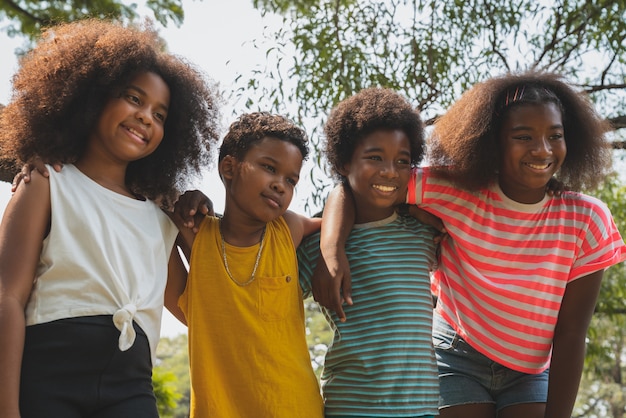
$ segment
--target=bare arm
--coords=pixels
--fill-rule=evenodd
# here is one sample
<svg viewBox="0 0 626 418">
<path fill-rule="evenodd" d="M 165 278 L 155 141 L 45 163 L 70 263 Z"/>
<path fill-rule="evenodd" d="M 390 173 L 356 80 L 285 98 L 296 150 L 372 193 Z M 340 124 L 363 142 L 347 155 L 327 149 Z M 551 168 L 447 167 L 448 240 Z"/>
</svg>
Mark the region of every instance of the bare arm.
<svg viewBox="0 0 626 418">
<path fill-rule="evenodd" d="M 182 323 L 187 325 L 186 319 L 183 312 L 178 305 L 178 301 L 186 286 L 188 272 L 182 260 L 177 246 L 173 247 L 168 266 L 168 277 L 165 292 L 164 304 L 168 311 Z"/>
<path fill-rule="evenodd" d="M 38 171 L 41 175 L 45 177 L 49 177 L 48 169 L 45 165 L 44 161 L 38 157 L 34 157 L 32 161 L 28 163 L 23 165 L 20 171 L 15 176 L 12 183 L 12 187 L 11 192 L 14 193 L 21 182 L 29 183 L 31 178 L 31 172 L 34 170 Z M 56 162 L 52 164 L 55 171 L 60 172 L 63 166 L 61 163 Z"/>
<path fill-rule="evenodd" d="M 6 208 L 0 228 L 0 336 L 0 384 L 3 388 L 0 392 L 0 417 L 19 417 L 19 393 L 20 373 L 25 331 L 24 309 L 31 292 L 37 264 L 40 254 L 44 237 L 48 230 L 50 218 L 50 202 L 49 181 L 38 173 L 32 173 L 31 184 L 27 187 L 23 184 L 19 186 Z"/>
<path fill-rule="evenodd" d="M 342 307 L 342 301 L 352 305 L 351 288 L 351 278 L 349 264 L 345 252 L 345 244 L 355 221 L 355 209 L 351 191 L 345 185 L 337 185 L 329 195 L 324 209 L 320 241 L 321 257 L 312 279 L 312 287 L 315 300 L 324 306 L 335 311 L 342 322 L 346 320 L 345 314 Z"/>
<path fill-rule="evenodd" d="M 212 201 L 200 191 L 194 190 L 192 191 L 187 191 L 182 195 L 179 198 L 174 207 L 174 215 L 178 220 L 174 219 L 182 233 L 184 228 L 190 229 L 197 234 L 200 224 L 206 215 L 215 216 Z"/>
<path fill-rule="evenodd" d="M 320 230 L 322 220 L 319 218 L 311 218 L 288 211 L 284 215 L 285 220 L 290 229 L 294 245 L 297 249 L 304 237 Z"/>
<path fill-rule="evenodd" d="M 555 331 L 549 380 L 548 397 L 545 414 L 545 418 L 570 418 L 576 398 L 584 363 L 586 333 L 593 313 L 600 288 L 603 272 L 601 270 L 584 277 L 580 278 L 568 284 L 561 307 Z"/>
</svg>

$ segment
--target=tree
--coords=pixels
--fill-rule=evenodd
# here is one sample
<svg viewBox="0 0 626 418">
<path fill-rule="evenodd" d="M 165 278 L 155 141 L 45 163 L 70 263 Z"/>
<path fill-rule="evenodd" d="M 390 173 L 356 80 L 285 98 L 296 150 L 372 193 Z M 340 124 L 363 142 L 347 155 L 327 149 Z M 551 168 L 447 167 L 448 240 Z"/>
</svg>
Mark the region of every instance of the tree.
<svg viewBox="0 0 626 418">
<path fill-rule="evenodd" d="M 157 364 L 154 369 L 153 378 L 153 383 L 161 417 L 182 418 L 189 416 L 190 388 L 189 363 L 188 354 L 187 335 L 182 334 L 172 338 L 164 337 L 160 339 L 157 349 Z M 164 392 L 164 388 L 167 396 L 161 396 Z"/>
<path fill-rule="evenodd" d="M 277 38 L 277 47 L 268 53 L 276 54 L 284 73 L 269 70 L 268 76 L 284 82 L 288 78 L 295 81 L 295 88 L 288 92 L 279 83 L 277 91 L 262 91 L 271 98 L 294 99 L 302 115 L 315 117 L 328 111 L 335 103 L 361 89 L 373 85 L 381 85 L 397 89 L 416 102 L 419 109 L 432 117 L 445 108 L 468 87 L 490 75 L 518 69 L 532 68 L 560 72 L 593 97 L 616 129 L 626 127 L 626 116 L 617 110 L 626 103 L 626 0 L 571 1 L 497 0 L 450 0 L 446 1 L 396 0 L 374 1 L 334 0 L 253 0 L 255 7 L 284 14 L 285 25 L 277 32 L 267 36 Z M 285 63 L 286 53 L 294 55 L 287 45 L 295 47 L 295 57 Z"/>
<path fill-rule="evenodd" d="M 0 3 L 0 20 L 8 20 L 8 25 L 3 29 L 11 36 L 25 35 L 32 40 L 47 26 L 57 23 L 79 20 L 87 17 L 108 18 L 125 21 L 134 21 L 138 16 L 136 11 L 138 6 L 137 2 L 124 2 L 120 0 L 48 0 L 44 2 L 37 0 L 5 0 Z M 153 11 L 155 20 L 164 26 L 171 22 L 177 25 L 181 24 L 184 18 L 184 14 L 182 6 L 182 0 L 146 0 L 142 3 Z"/>
<path fill-rule="evenodd" d="M 277 32 L 265 34 L 268 39 L 277 39 L 267 52 L 268 62 L 249 77 L 240 77 L 241 88 L 234 93 L 261 108 L 269 106 L 280 112 L 290 112 L 285 103 L 295 104 L 294 118 L 311 126 L 313 144 L 319 150 L 316 132 L 322 119 L 337 102 L 366 87 L 374 85 L 394 88 L 412 100 L 429 123 L 471 85 L 490 76 L 508 71 L 532 68 L 560 72 L 594 100 L 600 113 L 610 121 L 617 133 L 613 135 L 615 148 L 624 148 L 624 134 L 618 131 L 626 126 L 626 27 L 626 0 L 565 1 L 503 0 L 396 0 L 374 1 L 336 0 L 253 0 L 255 7 L 267 11 L 284 14 L 284 24 Z M 257 90 L 258 101 L 249 97 L 250 90 Z"/>
<path fill-rule="evenodd" d="M 2 0 L 0 4 L 0 21 L 8 21 L 7 25 L 2 28 L 10 36 L 25 36 L 32 41 L 40 34 L 42 29 L 55 23 L 75 21 L 89 17 L 106 18 L 128 22 L 134 21 L 140 16 L 137 12 L 138 3 L 119 0 L 48 0 L 43 2 L 39 0 Z M 182 5 L 182 0 L 143 0 L 141 4 L 146 6 L 153 11 L 155 20 L 165 27 L 171 22 L 179 26 L 183 22 L 184 16 Z M 10 182 L 19 169 L 15 161 L 5 159 L 0 157 L 0 181 Z M 0 103 L 0 113 L 3 107 Z"/>
<path fill-rule="evenodd" d="M 590 327 L 585 366 L 577 403 L 575 417 L 600 417 L 623 418 L 626 414 L 626 389 L 625 385 L 626 369 L 626 320 L 626 266 L 621 264 L 612 267 L 605 272 L 597 308 Z M 609 178 L 603 187 L 594 194 L 607 204 L 613 215 L 617 226 L 623 237 L 626 233 L 626 203 L 623 198 L 626 193 L 626 187 L 613 178 Z"/>
</svg>

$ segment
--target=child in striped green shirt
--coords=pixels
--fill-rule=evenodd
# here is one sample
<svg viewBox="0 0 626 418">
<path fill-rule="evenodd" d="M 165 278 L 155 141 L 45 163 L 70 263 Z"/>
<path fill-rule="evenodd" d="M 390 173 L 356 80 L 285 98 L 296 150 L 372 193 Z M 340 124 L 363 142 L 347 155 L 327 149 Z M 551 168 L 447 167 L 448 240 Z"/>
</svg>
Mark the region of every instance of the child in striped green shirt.
<svg viewBox="0 0 626 418">
<path fill-rule="evenodd" d="M 433 304 L 430 289 L 430 271 L 436 264 L 434 229 L 410 217 L 396 213 L 396 203 L 405 197 L 411 168 L 422 159 L 423 128 L 419 113 L 401 96 L 389 89 L 372 88 L 364 90 L 339 104 L 331 113 L 325 128 L 327 159 L 335 177 L 349 187 L 355 202 L 355 224 L 345 246 L 352 273 L 352 295 L 359 298 L 359 304 L 344 307 L 350 321 L 342 322 L 334 312 L 324 309 L 324 313 L 334 331 L 333 341 L 326 355 L 322 379 L 326 417 L 431 417 L 438 414 L 438 374 L 431 337 Z M 311 283 L 319 253 L 320 236 L 318 232 L 304 240 L 298 250 L 300 281 L 305 294 L 311 292 Z"/>
</svg>

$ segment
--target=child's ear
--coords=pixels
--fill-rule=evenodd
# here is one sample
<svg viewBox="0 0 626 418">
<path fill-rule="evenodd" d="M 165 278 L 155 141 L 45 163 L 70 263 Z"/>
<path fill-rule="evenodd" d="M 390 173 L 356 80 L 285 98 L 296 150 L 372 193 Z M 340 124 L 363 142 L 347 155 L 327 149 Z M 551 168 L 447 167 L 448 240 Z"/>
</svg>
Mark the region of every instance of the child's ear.
<svg viewBox="0 0 626 418">
<path fill-rule="evenodd" d="M 218 167 L 219 175 L 224 179 L 231 179 L 233 176 L 237 165 L 237 161 L 233 156 L 227 155 L 219 162 Z"/>
<path fill-rule="evenodd" d="M 337 170 L 340 175 L 347 178 L 350 171 L 350 163 L 345 163 L 342 167 Z"/>
</svg>

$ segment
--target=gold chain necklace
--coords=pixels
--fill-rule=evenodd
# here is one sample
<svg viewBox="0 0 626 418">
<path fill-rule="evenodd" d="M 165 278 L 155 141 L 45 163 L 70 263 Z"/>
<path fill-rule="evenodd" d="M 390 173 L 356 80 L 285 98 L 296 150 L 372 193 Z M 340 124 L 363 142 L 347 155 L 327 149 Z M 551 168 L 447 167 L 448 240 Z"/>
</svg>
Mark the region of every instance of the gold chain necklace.
<svg viewBox="0 0 626 418">
<path fill-rule="evenodd" d="M 232 281 L 239 286 L 243 287 L 248 285 L 254 281 L 261 255 L 264 246 L 265 232 L 265 226 L 263 229 L 260 240 L 260 244 L 253 269 L 250 278 L 246 282 L 242 283 L 236 280 L 231 273 L 228 265 L 226 252 L 225 247 L 225 241 L 224 236 L 222 232 L 221 220 L 220 219 L 219 230 L 220 228 L 221 245 L 222 255 L 225 267 L 227 274 Z"/>
</svg>

